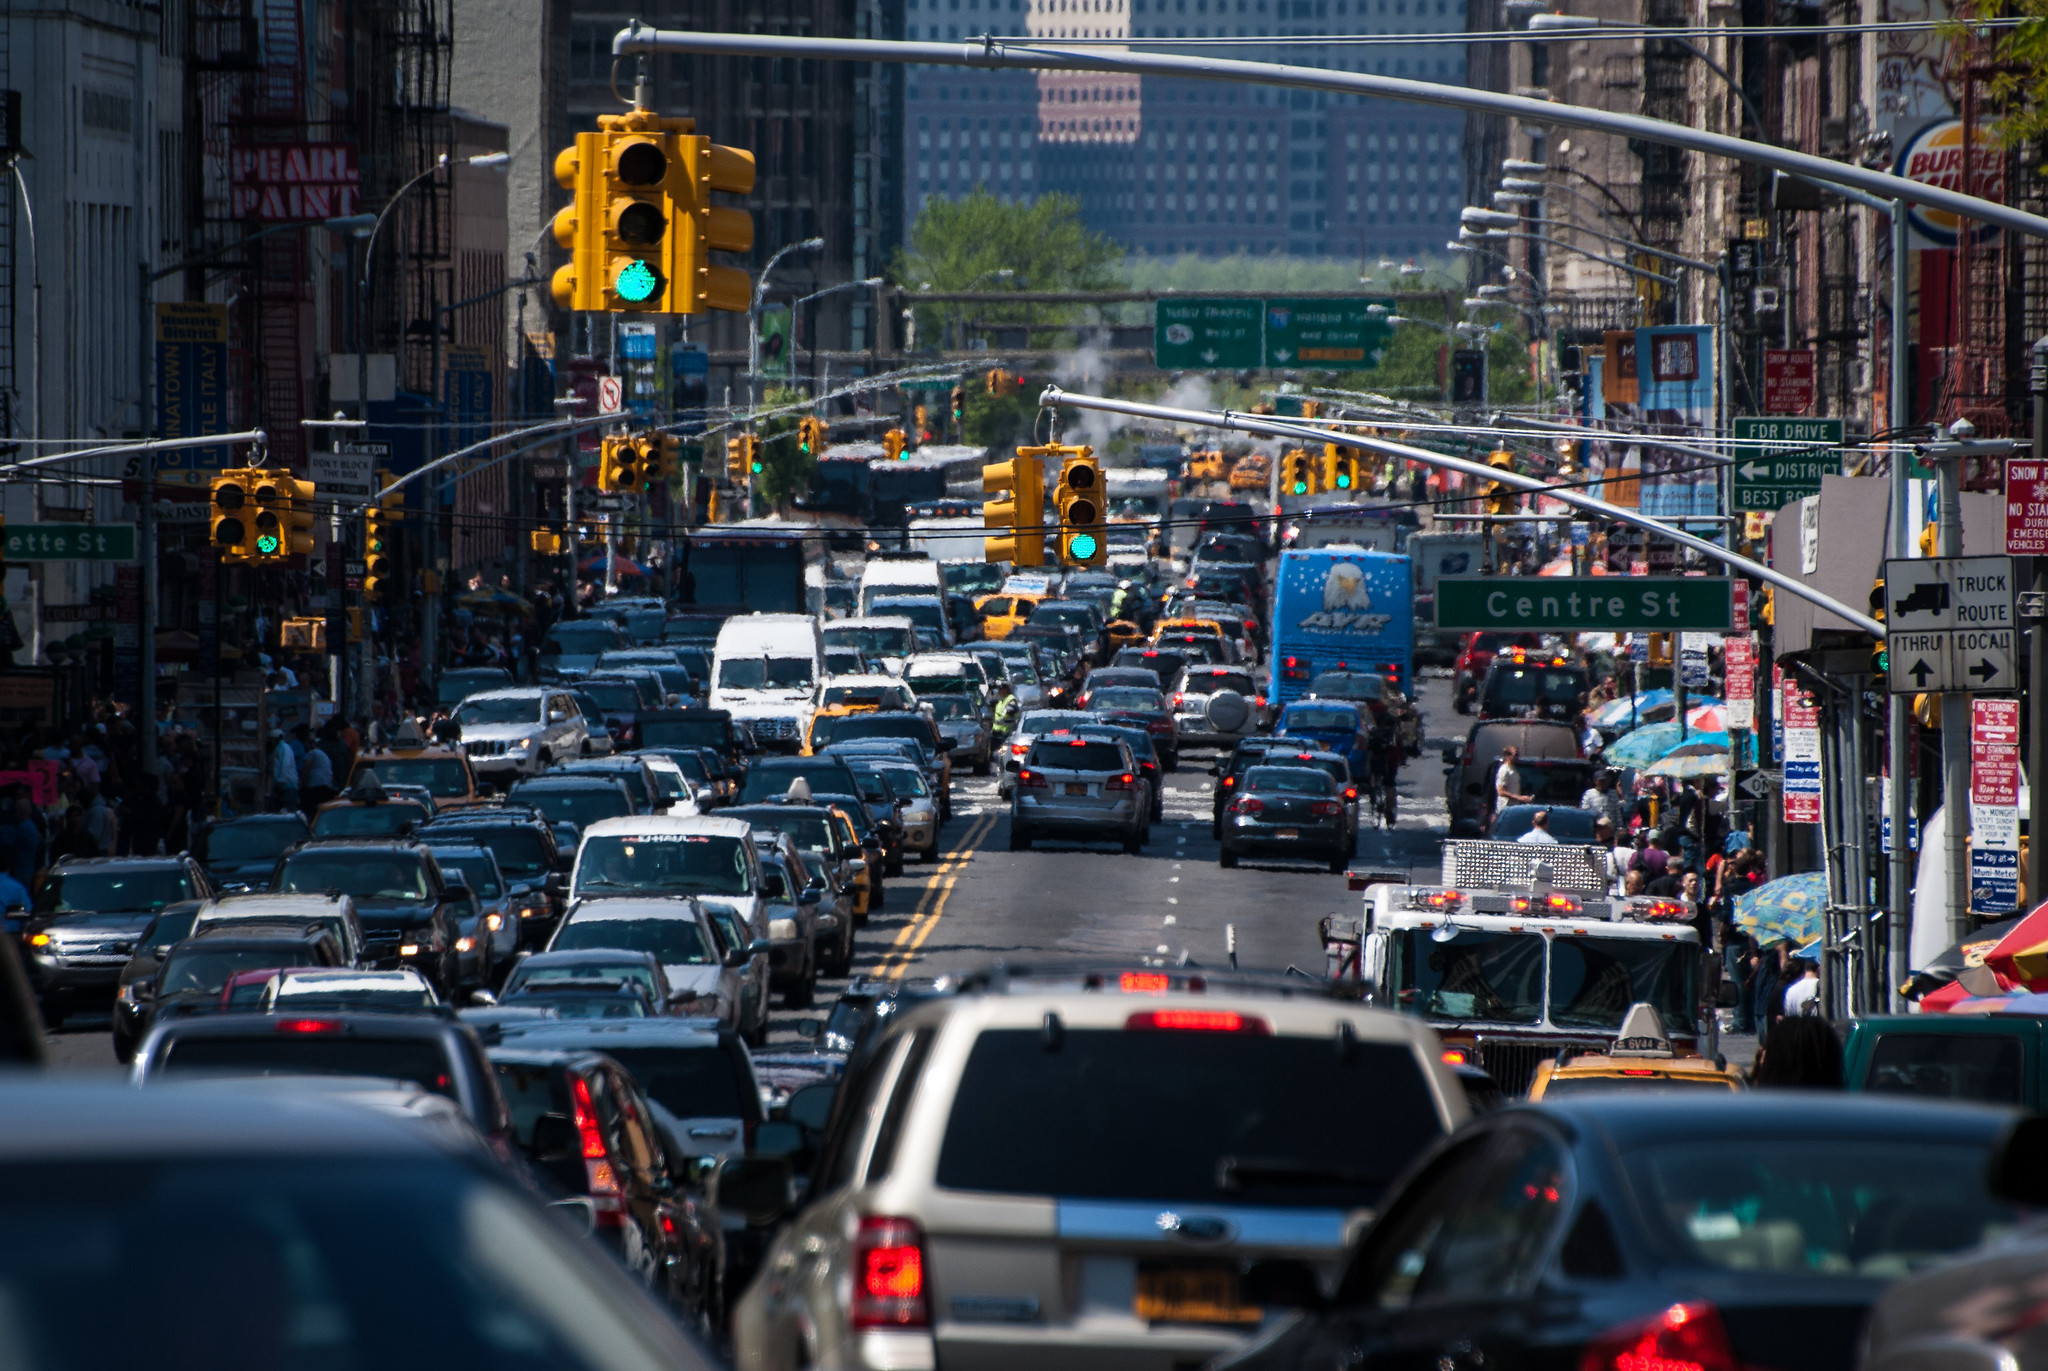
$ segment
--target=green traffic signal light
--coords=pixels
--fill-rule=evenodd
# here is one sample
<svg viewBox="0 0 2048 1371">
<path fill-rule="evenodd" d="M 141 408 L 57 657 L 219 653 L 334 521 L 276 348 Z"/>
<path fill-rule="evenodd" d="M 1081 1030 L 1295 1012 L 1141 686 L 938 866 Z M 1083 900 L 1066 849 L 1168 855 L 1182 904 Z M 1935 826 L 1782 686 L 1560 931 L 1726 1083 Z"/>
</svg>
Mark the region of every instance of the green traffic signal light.
<svg viewBox="0 0 2048 1371">
<path fill-rule="evenodd" d="M 620 271 L 615 284 L 615 291 L 621 299 L 629 303 L 643 303 L 658 293 L 661 287 L 661 277 L 646 260 L 635 259 Z"/>
<path fill-rule="evenodd" d="M 1094 535 L 1086 533 L 1072 535 L 1069 541 L 1069 549 L 1071 557 L 1076 560 L 1085 560 L 1095 557 L 1098 547 L 1097 540 Z"/>
<path fill-rule="evenodd" d="M 1351 477 L 1347 474 L 1339 474 L 1335 483 L 1338 489 L 1349 489 L 1351 486 Z"/>
<path fill-rule="evenodd" d="M 1299 495 L 1305 494 L 1307 491 L 1306 483 L 1298 480 L 1293 484 L 1292 493 Z"/>
<path fill-rule="evenodd" d="M 267 533 L 259 536 L 256 542 L 257 551 L 265 555 L 273 555 L 277 552 L 280 545 L 280 541 L 277 535 Z"/>
<path fill-rule="evenodd" d="M 751 463 L 750 471 L 754 474 L 761 474 L 764 470 L 764 464 L 758 460 Z"/>
</svg>

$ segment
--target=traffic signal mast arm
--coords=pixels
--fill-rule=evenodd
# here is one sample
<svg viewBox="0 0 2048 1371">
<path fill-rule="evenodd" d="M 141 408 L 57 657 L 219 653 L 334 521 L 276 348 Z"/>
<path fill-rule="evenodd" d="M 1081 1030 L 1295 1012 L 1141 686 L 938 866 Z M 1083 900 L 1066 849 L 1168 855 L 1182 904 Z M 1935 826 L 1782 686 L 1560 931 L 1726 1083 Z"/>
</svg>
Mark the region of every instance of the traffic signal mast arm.
<svg viewBox="0 0 2048 1371">
<path fill-rule="evenodd" d="M 1039 395 L 1041 406 L 1069 405 L 1076 408 L 1202 427 L 1220 428 L 1296 442 L 1343 442 L 1373 452 L 1500 483 L 1519 491 L 1536 493 L 1669 540 L 1838 615 L 1859 630 L 1883 638 L 1886 626 L 1867 613 L 1810 587 L 1795 578 L 1659 520 L 1584 494 L 1577 488 L 1555 485 L 1511 471 L 1382 438 L 1340 433 L 1297 422 L 1236 411 L 1205 411 L 1070 393 L 1050 384 Z"/>
</svg>

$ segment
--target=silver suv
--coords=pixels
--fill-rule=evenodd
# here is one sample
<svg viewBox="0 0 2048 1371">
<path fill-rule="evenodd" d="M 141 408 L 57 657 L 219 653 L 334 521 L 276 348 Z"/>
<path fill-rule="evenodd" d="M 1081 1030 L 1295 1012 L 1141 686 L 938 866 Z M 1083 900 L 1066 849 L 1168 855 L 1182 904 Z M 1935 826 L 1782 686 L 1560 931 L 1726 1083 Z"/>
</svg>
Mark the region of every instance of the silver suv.
<svg viewBox="0 0 2048 1371">
<path fill-rule="evenodd" d="M 1230 1350 L 1268 1321 L 1258 1302 L 1280 1291 L 1332 1293 L 1345 1255 L 1394 1176 L 1467 1115 L 1465 1098 L 1429 1028 L 1412 1018 L 1270 983 L 1178 969 L 1051 969 L 988 983 L 969 977 L 961 993 L 907 1008 L 845 1082 L 814 1166 L 808 1205 L 772 1240 L 757 1278 L 734 1307 L 735 1362 L 742 1368 L 1116 1365 L 1137 1368 L 1192 1367 Z"/>
<path fill-rule="evenodd" d="M 1037 836 L 1063 837 L 1077 841 L 1120 841 L 1126 854 L 1137 854 L 1150 836 L 1149 787 L 1127 745 L 1118 739 L 1052 735 L 1035 740 L 1017 775 L 1012 795 L 1010 850 L 1028 850 Z"/>
<path fill-rule="evenodd" d="M 566 690 L 548 688 L 517 688 L 470 695 L 457 708 L 454 715 L 462 730 L 462 746 L 477 777 L 507 782 L 518 777 L 540 775 L 555 761 L 578 757 L 588 750 L 589 728 L 576 701 Z"/>
</svg>

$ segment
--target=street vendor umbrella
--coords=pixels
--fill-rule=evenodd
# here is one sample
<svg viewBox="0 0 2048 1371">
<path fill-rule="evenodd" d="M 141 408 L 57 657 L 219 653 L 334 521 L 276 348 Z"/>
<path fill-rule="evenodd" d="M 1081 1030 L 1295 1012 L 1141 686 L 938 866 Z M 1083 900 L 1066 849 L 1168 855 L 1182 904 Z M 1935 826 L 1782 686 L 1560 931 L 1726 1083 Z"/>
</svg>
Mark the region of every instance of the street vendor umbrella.
<svg viewBox="0 0 2048 1371">
<path fill-rule="evenodd" d="M 1602 705 L 1591 714 L 1591 720 L 1596 727 L 1603 729 L 1628 729 L 1642 722 L 1641 716 L 1649 711 L 1673 704 L 1674 697 L 1672 690 L 1660 688 L 1642 692 L 1633 696 L 1619 698 Z"/>
<path fill-rule="evenodd" d="M 1917 998 L 1956 980 L 1968 970 L 1982 970 L 1985 957 L 2024 919 L 2016 917 L 1984 925 L 1949 947 L 1928 962 L 1924 967 L 1914 970 L 1905 990 L 1909 998 Z"/>
<path fill-rule="evenodd" d="M 2014 923 L 1982 957 L 1982 962 L 2006 984 L 2037 991 L 2048 990 L 2048 903 L 2043 903 Z"/>
<path fill-rule="evenodd" d="M 623 554 L 618 554 L 615 558 L 615 571 L 617 575 L 624 576 L 644 577 L 648 574 L 645 569 L 633 559 Z M 585 560 L 579 564 L 579 570 L 586 572 L 603 572 L 606 557 L 600 553 Z"/>
<path fill-rule="evenodd" d="M 1823 910 L 1828 898 L 1825 872 L 1811 871 L 1778 878 L 1741 895 L 1736 902 L 1735 922 L 1762 943 L 1787 940 L 1804 943 L 1820 935 Z"/>
<path fill-rule="evenodd" d="M 1640 727 L 1609 744 L 1603 754 L 1607 765 L 1612 767 L 1640 769 L 1646 767 L 1683 742 L 1678 725 L 1668 721 Z"/>
<path fill-rule="evenodd" d="M 1699 741 L 1689 741 L 1667 753 L 1646 769 L 1646 774 L 1680 780 L 1692 780 L 1710 776 L 1723 777 L 1730 775 L 1732 770 L 1730 747 L 1725 733 L 1694 735 Z"/>
<path fill-rule="evenodd" d="M 1689 729 L 1703 733 L 1724 733 L 1728 730 L 1726 704 L 1720 700 L 1706 699 L 1689 709 L 1686 715 Z"/>
<path fill-rule="evenodd" d="M 2009 1002 L 2011 997 L 1999 995 L 1987 996 L 1974 995 L 1961 981 L 1955 981 L 1921 997 L 1918 1003 L 1922 1013 L 1981 1013 L 1998 1012 Z"/>
</svg>

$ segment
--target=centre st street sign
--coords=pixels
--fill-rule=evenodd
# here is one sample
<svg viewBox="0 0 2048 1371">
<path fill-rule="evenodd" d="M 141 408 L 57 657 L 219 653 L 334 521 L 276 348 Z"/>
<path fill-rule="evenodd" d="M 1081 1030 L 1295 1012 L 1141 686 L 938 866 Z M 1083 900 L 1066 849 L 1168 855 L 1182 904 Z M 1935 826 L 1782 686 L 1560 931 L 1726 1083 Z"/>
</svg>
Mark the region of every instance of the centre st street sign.
<svg viewBox="0 0 2048 1371">
<path fill-rule="evenodd" d="M 1523 630 L 1569 632 L 1727 632 L 1732 618 L 1731 580 L 1718 577 L 1627 577 L 1544 578 L 1444 577 L 1437 582 L 1437 624 L 1444 630 Z"/>
<path fill-rule="evenodd" d="M 1158 301 L 1155 307 L 1155 366 L 1167 370 L 1302 368 L 1335 371 L 1376 369 L 1391 339 L 1392 327 L 1384 317 L 1396 308 L 1394 300 L 1355 297 L 1338 299 L 1288 298 L 1219 298 Z M 1384 310 L 1378 318 L 1370 312 L 1375 304 Z"/>
<path fill-rule="evenodd" d="M 1732 473 L 1733 511 L 1738 512 L 1771 512 L 1819 491 L 1822 475 L 1840 475 L 1843 419 L 1741 416 L 1732 420 L 1734 466 Z M 1811 444 L 1802 449 L 1792 444 Z"/>
<path fill-rule="evenodd" d="M 131 524 L 79 524 L 55 523 L 9 525 L 5 530 L 4 558 L 7 562 L 53 561 L 89 561 L 124 562 L 136 560 L 137 527 Z"/>
</svg>

